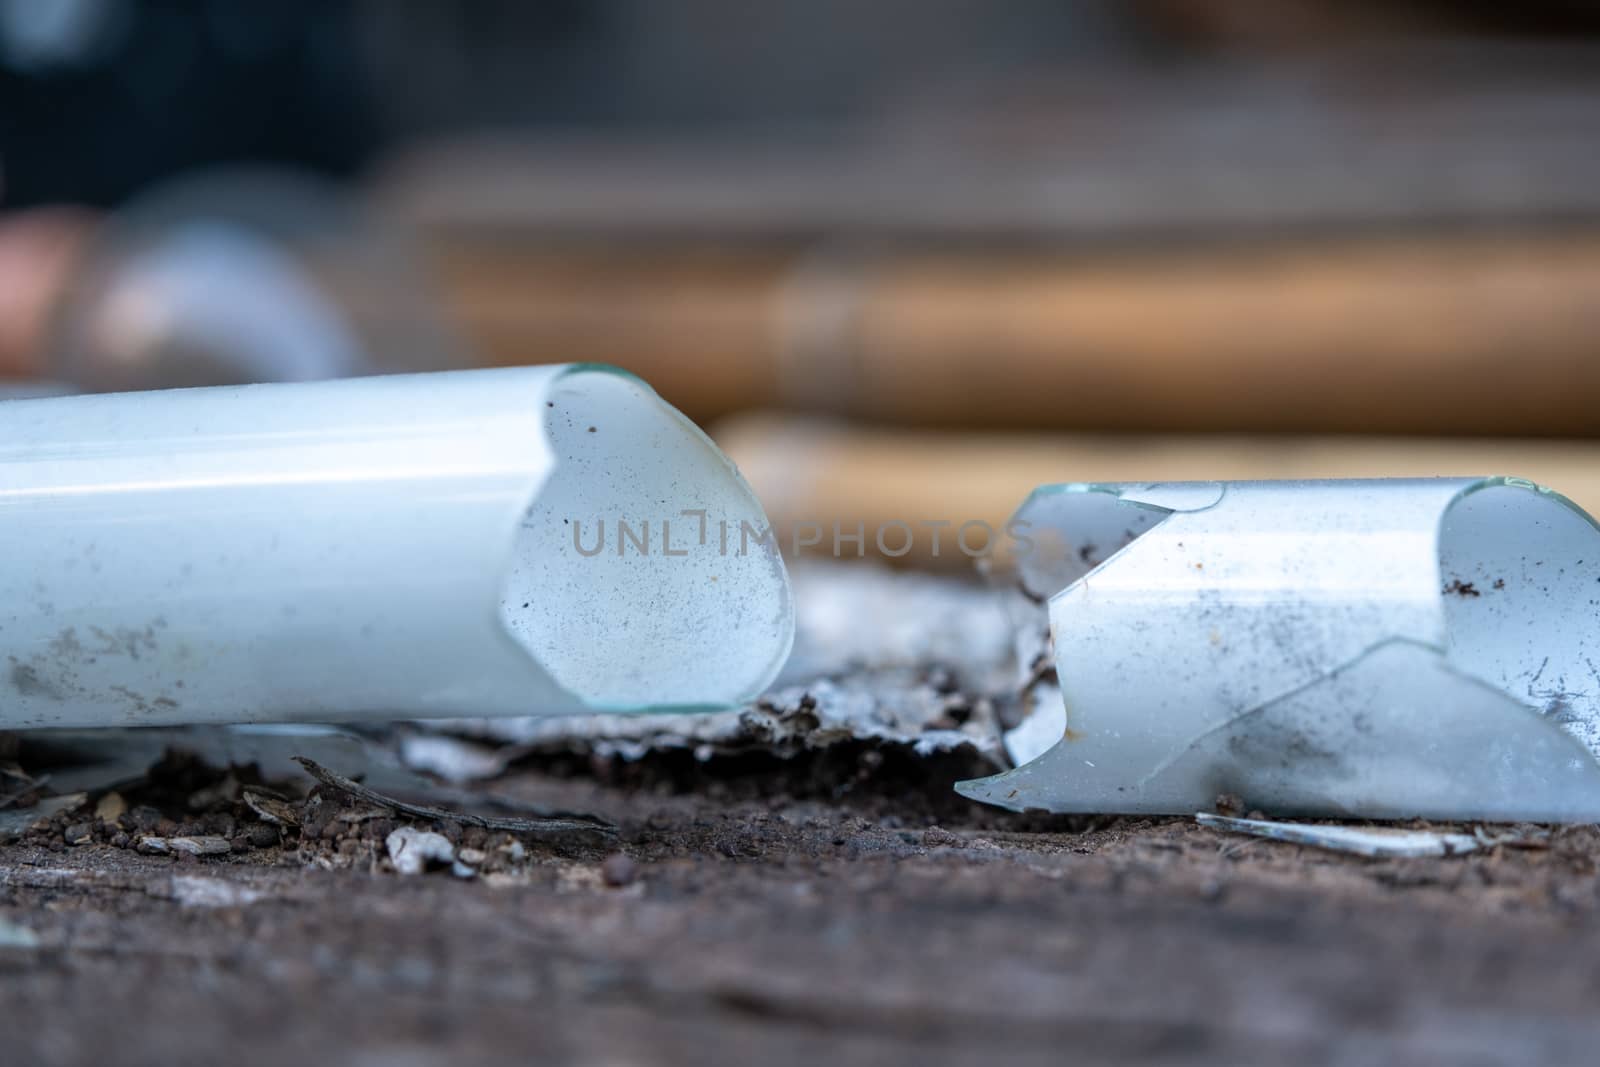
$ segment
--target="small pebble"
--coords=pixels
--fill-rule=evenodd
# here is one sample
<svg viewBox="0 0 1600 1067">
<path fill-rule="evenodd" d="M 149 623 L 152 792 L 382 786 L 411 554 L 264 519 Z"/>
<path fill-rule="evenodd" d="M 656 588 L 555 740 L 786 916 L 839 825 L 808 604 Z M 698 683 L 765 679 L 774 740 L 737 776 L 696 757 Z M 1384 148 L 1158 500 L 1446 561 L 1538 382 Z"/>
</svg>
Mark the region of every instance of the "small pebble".
<svg viewBox="0 0 1600 1067">
<path fill-rule="evenodd" d="M 193 856 L 223 855 L 232 852 L 232 843 L 224 837 L 213 835 L 199 835 L 195 836 L 179 836 L 168 839 L 167 843 L 171 850 L 181 854 Z"/>
<path fill-rule="evenodd" d="M 125 800 L 120 793 L 112 791 L 101 797 L 96 806 L 95 813 L 98 818 L 109 821 L 116 821 L 126 812 L 127 808 Z"/>
<path fill-rule="evenodd" d="M 1219 814 L 1236 818 L 1244 813 L 1245 803 L 1237 794 L 1229 793 L 1223 793 L 1216 797 L 1214 803 L 1214 810 Z"/>
<path fill-rule="evenodd" d="M 281 799 L 246 789 L 241 796 L 245 804 L 258 818 L 269 824 L 287 826 L 298 825 L 299 819 L 293 807 Z"/>
<path fill-rule="evenodd" d="M 601 877 L 607 885 L 613 887 L 623 887 L 632 883 L 637 879 L 639 871 L 638 864 L 630 857 L 622 853 L 614 853 L 606 858 L 601 865 Z"/>
<path fill-rule="evenodd" d="M 38 936 L 29 928 L 15 924 L 5 919 L 0 919 L 0 948 L 33 948 L 38 946 L 40 942 Z"/>
<path fill-rule="evenodd" d="M 389 834 L 385 842 L 386 849 L 397 873 L 404 875 L 422 874 L 429 866 L 444 866 L 453 864 L 455 857 L 455 846 L 441 834 L 407 826 L 395 830 Z"/>
</svg>

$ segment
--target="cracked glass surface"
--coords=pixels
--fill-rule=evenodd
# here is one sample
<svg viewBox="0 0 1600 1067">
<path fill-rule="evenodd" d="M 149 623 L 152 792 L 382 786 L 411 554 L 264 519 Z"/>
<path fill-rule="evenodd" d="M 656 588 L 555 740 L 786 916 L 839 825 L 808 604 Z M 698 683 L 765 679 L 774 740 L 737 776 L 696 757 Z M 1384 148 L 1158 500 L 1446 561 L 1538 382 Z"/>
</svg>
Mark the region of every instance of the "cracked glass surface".
<svg viewBox="0 0 1600 1067">
<path fill-rule="evenodd" d="M 1018 511 L 1053 549 L 1016 563 L 1020 616 L 1048 614 L 1052 664 L 1066 715 L 1064 733 L 1052 748 L 1012 771 L 959 786 L 965 795 L 1017 810 L 1185 813 L 1210 807 L 1222 792 L 1280 814 L 1577 820 L 1600 817 L 1600 765 L 1596 764 L 1597 682 L 1589 650 L 1600 590 L 1600 546 L 1592 519 L 1560 496 L 1518 479 L 1398 479 L 1342 482 L 1234 483 L 1222 487 L 1072 486 L 1041 489 Z"/>
</svg>

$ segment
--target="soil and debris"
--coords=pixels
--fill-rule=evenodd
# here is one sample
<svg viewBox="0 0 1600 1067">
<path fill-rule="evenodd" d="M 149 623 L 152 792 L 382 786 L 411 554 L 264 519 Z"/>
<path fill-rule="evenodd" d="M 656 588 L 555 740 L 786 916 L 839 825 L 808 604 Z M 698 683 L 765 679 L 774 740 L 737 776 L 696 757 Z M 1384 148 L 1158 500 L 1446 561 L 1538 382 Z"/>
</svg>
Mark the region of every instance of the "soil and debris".
<svg viewBox="0 0 1600 1067">
<path fill-rule="evenodd" d="M 254 766 L 217 768 L 175 750 L 138 780 L 35 816 L 0 853 L 0 1003 L 6 1012 L 6 1062 L 37 1064 L 531 1061 L 543 1057 L 613 1063 L 804 1062 L 1100 1062 L 1108 1059 L 1238 1063 L 1390 1061 L 1472 1063 L 1575 1062 L 1600 1036 L 1593 1006 L 1600 965 L 1600 829 L 1577 826 L 1444 858 L 1367 859 L 1213 831 L 1186 819 L 1017 816 L 967 803 L 949 789 L 981 757 L 851 742 L 787 759 L 753 753 L 704 761 L 678 749 L 644 758 L 525 755 L 494 783 L 496 795 L 531 809 L 592 811 L 617 832 L 513 833 L 438 814 L 425 817 L 312 777 L 265 781 Z"/>
</svg>

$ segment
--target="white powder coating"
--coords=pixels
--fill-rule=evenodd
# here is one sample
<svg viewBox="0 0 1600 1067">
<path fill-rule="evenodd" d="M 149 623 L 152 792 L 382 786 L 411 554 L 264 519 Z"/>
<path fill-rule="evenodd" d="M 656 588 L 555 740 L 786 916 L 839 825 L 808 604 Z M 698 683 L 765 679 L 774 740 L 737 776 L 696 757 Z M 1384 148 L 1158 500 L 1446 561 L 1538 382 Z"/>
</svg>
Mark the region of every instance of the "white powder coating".
<svg viewBox="0 0 1600 1067">
<path fill-rule="evenodd" d="M 0 413 L 0 727 L 358 720 L 736 706 L 765 690 L 788 654 L 794 623 L 787 578 L 777 553 L 759 545 L 743 557 L 575 555 L 563 520 L 578 515 L 651 519 L 692 507 L 765 527 L 759 504 L 732 466 L 699 430 L 637 380 L 607 367 L 523 368 L 3 402 Z"/>
</svg>

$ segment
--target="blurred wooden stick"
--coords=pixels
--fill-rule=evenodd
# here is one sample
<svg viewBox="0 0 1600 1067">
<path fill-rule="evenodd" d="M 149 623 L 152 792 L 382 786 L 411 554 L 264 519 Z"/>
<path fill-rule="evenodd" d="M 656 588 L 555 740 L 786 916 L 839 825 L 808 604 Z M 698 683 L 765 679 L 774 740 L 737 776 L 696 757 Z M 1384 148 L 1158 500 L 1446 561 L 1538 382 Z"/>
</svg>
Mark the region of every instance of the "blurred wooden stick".
<svg viewBox="0 0 1600 1067">
<path fill-rule="evenodd" d="M 982 520 L 998 531 L 1031 490 L 1042 484 L 1079 481 L 1162 481 L 1509 474 L 1528 478 L 1560 491 L 1594 514 L 1600 515 L 1600 442 L 1352 437 L 1348 436 L 1014 435 L 904 431 L 761 413 L 730 420 L 716 427 L 714 435 L 752 484 L 776 527 L 784 531 L 799 523 L 815 523 L 829 534 L 836 520 L 847 533 L 864 523 L 866 554 L 874 555 L 873 531 L 890 523 L 950 522 L 940 558 L 930 557 L 931 539 L 924 533 L 900 563 L 966 569 L 972 562 L 950 547 L 954 529 L 968 520 Z M 831 552 L 830 536 L 809 552 Z M 889 542 L 896 548 L 904 538 L 897 534 Z"/>
<path fill-rule="evenodd" d="M 667 398 L 700 419 L 758 405 L 825 411 L 921 425 L 1077 429 L 1296 431 L 1584 436 L 1600 432 L 1600 230 L 1573 234 L 1535 233 L 1373 238 L 1067 252 L 1000 248 L 805 255 L 775 247 L 444 242 L 434 245 L 437 270 L 457 319 L 493 363 L 591 359 L 622 364 L 656 384 Z"/>
</svg>

